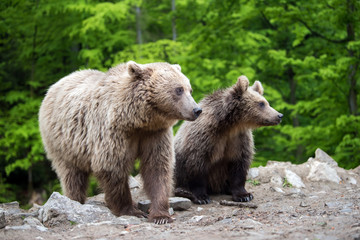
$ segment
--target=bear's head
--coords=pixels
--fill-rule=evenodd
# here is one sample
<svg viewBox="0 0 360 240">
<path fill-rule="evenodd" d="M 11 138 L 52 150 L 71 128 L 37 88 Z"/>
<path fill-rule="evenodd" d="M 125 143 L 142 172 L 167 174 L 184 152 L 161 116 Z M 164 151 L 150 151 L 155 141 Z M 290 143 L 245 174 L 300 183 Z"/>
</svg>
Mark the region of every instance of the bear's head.
<svg viewBox="0 0 360 240">
<path fill-rule="evenodd" d="M 250 127 L 254 128 L 262 126 L 267 126 L 276 125 L 280 123 L 282 119 L 283 115 L 271 107 L 266 99 L 263 97 L 264 91 L 263 87 L 260 81 L 255 81 L 253 85 L 249 88 L 249 81 L 246 76 L 239 76 L 237 83 L 233 87 L 234 91 L 233 92 L 235 99 L 239 102 L 237 107 L 241 113 L 239 114 L 241 117 L 241 121 Z"/>
<path fill-rule="evenodd" d="M 191 97 L 192 90 L 189 79 L 181 72 L 181 68 L 178 64 L 160 63 L 138 64 L 130 60 L 127 64 L 127 70 L 130 76 L 134 79 L 142 79 L 146 87 L 144 90 L 148 96 L 149 103 L 161 114 L 169 118 L 193 121 L 201 114 L 202 110 L 194 100 L 192 96 Z"/>
</svg>

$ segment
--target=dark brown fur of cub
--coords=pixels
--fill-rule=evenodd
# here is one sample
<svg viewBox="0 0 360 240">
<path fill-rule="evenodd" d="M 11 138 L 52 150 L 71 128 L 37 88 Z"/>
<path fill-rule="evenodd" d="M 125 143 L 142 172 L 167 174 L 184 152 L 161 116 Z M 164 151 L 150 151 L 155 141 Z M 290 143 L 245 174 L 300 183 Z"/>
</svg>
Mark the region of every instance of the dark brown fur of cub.
<svg viewBox="0 0 360 240">
<path fill-rule="evenodd" d="M 189 197 L 194 203 L 205 204 L 210 202 L 209 194 L 218 193 L 231 194 L 234 201 L 249 201 L 253 200 L 253 195 L 245 190 L 246 176 L 254 154 L 254 145 L 252 131 L 256 127 L 275 125 L 281 122 L 282 115 L 271 107 L 263 96 L 263 87 L 259 81 L 255 81 L 254 85 L 250 87 L 248 79 L 244 76 L 240 76 L 236 84 L 226 90 L 219 90 L 204 98 L 199 104 L 203 111 L 202 115 L 194 122 L 185 122 L 179 129 L 175 138 L 175 146 L 176 166 L 175 170 L 176 182 L 175 195 Z"/>
</svg>

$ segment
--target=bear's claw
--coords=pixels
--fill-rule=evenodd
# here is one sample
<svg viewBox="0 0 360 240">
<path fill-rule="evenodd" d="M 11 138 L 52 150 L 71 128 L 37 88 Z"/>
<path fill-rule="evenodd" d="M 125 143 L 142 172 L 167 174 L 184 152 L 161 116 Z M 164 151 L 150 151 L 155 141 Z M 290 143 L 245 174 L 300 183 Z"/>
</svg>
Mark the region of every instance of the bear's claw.
<svg viewBox="0 0 360 240">
<path fill-rule="evenodd" d="M 153 220 L 154 224 L 162 225 L 165 224 L 173 222 L 173 219 L 170 217 L 171 218 L 167 217 L 155 217 Z"/>
<path fill-rule="evenodd" d="M 233 201 L 238 202 L 248 202 L 252 200 L 253 200 L 254 197 L 253 196 L 251 193 L 247 193 L 247 194 L 236 196 L 231 197 L 233 198 Z"/>
</svg>

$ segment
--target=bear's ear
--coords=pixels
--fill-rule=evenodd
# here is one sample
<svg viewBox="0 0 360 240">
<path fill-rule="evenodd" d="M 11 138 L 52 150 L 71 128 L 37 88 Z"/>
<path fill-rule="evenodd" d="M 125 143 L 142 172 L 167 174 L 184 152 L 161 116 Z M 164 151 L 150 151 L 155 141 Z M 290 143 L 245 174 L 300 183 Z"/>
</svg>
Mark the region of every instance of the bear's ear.
<svg viewBox="0 0 360 240">
<path fill-rule="evenodd" d="M 249 81 L 247 77 L 243 75 L 239 77 L 237 82 L 235 88 L 241 93 L 245 92 L 248 88 L 249 86 Z"/>
<path fill-rule="evenodd" d="M 264 93 L 264 90 L 262 85 L 260 81 L 255 81 L 251 88 L 255 91 L 259 93 L 261 95 L 265 94 Z"/>
<path fill-rule="evenodd" d="M 181 71 L 181 66 L 178 64 L 174 64 L 171 66 L 173 66 L 180 71 Z"/>
<path fill-rule="evenodd" d="M 140 65 L 133 61 L 128 61 L 126 65 L 127 65 L 127 70 L 130 76 L 136 77 L 137 76 L 141 75 L 143 71 L 142 67 Z"/>
</svg>

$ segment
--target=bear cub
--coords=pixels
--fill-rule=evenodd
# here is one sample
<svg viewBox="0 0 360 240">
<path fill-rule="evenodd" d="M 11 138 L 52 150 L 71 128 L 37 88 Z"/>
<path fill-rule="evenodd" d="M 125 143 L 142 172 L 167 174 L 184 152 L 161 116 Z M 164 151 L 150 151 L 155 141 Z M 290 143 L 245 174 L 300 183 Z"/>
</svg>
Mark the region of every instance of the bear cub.
<svg viewBox="0 0 360 240">
<path fill-rule="evenodd" d="M 105 194 L 105 202 L 115 215 L 127 215 L 146 216 L 135 205 L 132 200 L 128 182 L 129 175 L 136 159 L 140 158 L 140 171 L 144 184 L 144 188 L 152 203 L 149 212 L 149 219 L 159 224 L 173 221 L 168 212 L 169 206 L 168 199 L 172 192 L 174 154 L 172 126 L 180 119 L 191 121 L 195 120 L 202 111 L 191 96 L 192 89 L 188 78 L 182 73 L 179 65 L 166 63 L 139 64 L 130 61 L 114 67 L 105 73 L 95 70 L 84 70 L 75 72 L 61 79 L 50 87 L 42 103 L 39 114 L 40 131 L 47 156 L 52 162 L 53 167 L 59 177 L 64 194 L 70 198 L 85 203 L 89 174 L 94 174 Z"/>
<path fill-rule="evenodd" d="M 183 122 L 175 137 L 175 149 L 176 163 L 175 174 L 176 186 L 175 195 L 189 198 L 196 204 L 206 204 L 210 202 L 209 194 L 231 194 L 234 201 L 245 202 L 253 200 L 253 195 L 245 190 L 246 176 L 254 154 L 254 146 L 252 130 L 258 127 L 276 125 L 280 123 L 283 115 L 272 108 L 263 96 L 264 91 L 261 82 L 257 81 L 249 88 L 249 81 L 246 76 L 240 76 L 236 84 L 229 88 L 217 91 L 203 99 L 199 105 L 204 111 L 195 122 Z"/>
</svg>

